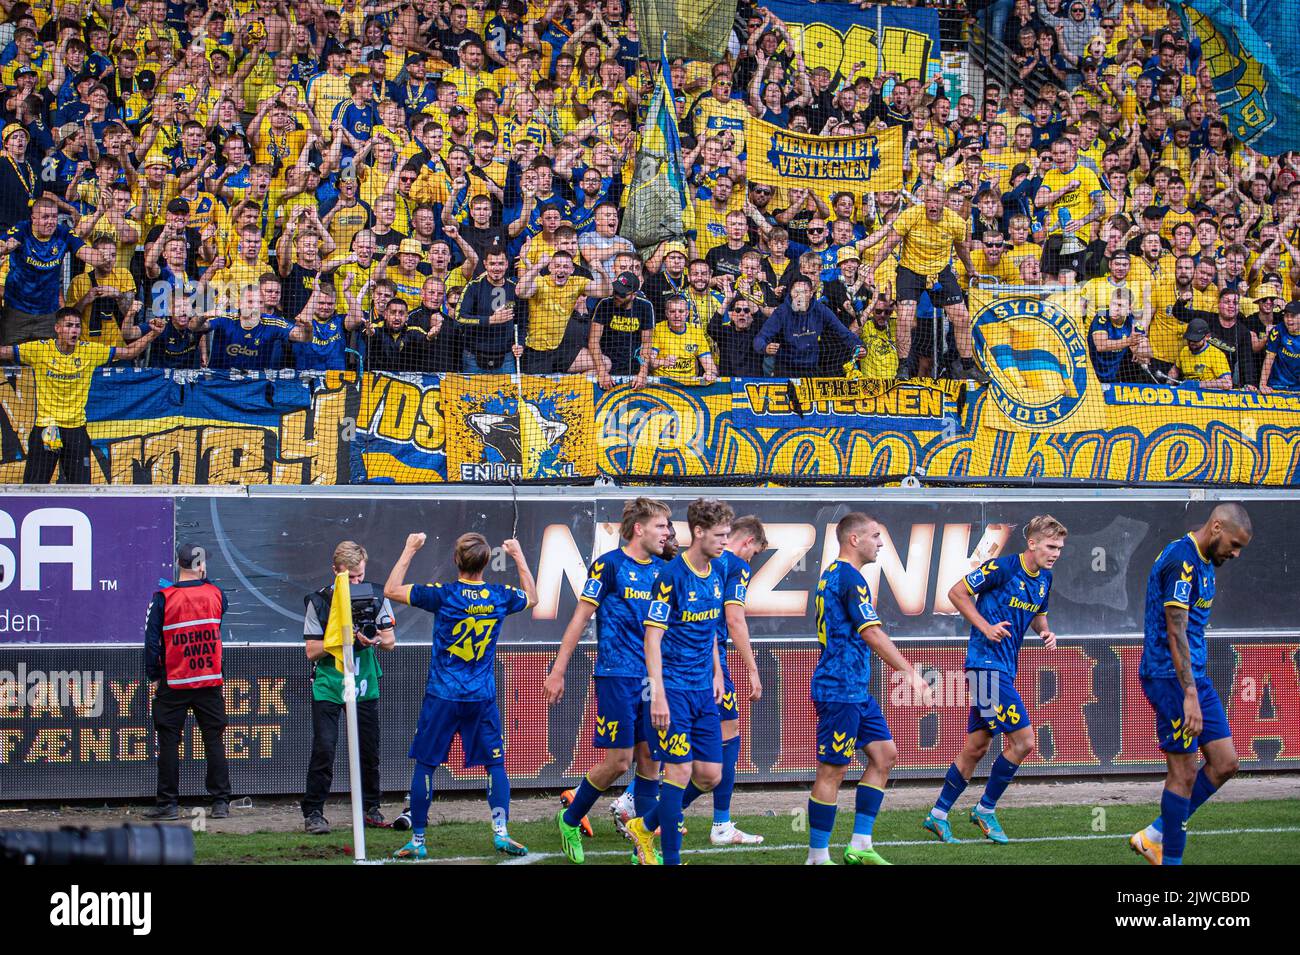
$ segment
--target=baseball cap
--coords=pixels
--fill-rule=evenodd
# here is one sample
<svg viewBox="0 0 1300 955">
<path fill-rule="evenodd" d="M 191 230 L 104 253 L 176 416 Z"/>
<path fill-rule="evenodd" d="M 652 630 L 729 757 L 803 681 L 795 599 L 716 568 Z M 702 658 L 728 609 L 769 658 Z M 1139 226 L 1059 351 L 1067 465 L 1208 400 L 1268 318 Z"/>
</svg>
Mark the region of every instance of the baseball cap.
<svg viewBox="0 0 1300 955">
<path fill-rule="evenodd" d="M 1012 168 L 1011 177 L 1013 179 L 1021 175 L 1029 175 L 1031 171 L 1030 167 L 1024 163 L 1018 163 Z"/>
<path fill-rule="evenodd" d="M 1143 218 L 1156 219 L 1163 219 L 1166 213 L 1165 207 L 1151 205 L 1144 208 L 1142 215 Z"/>
<path fill-rule="evenodd" d="M 856 249 L 852 246 L 845 246 L 838 251 L 837 256 L 837 265 L 851 260 L 860 262 L 860 256 Z"/>
<path fill-rule="evenodd" d="M 1284 309 L 1284 312 L 1289 315 L 1300 315 L 1300 300 L 1294 300 L 1289 302 L 1288 302 Z"/>
<path fill-rule="evenodd" d="M 33 76 L 37 75 L 35 70 L 28 66 L 21 66 L 16 70 L 14 75 L 15 81 L 26 76 Z"/>
<path fill-rule="evenodd" d="M 1128 261 L 1130 260 L 1130 253 L 1125 249 L 1121 248 L 1111 255 L 1110 260 L 1112 263 L 1121 259 Z"/>
<path fill-rule="evenodd" d="M 455 104 L 448 111 L 448 116 L 463 116 L 468 115 L 468 110 L 459 104 Z"/>
<path fill-rule="evenodd" d="M 184 215 L 188 215 L 190 211 L 189 204 L 186 199 L 178 197 L 170 201 L 167 205 L 166 211 L 171 214 Z"/>
<path fill-rule="evenodd" d="M 417 239 L 412 238 L 402 239 L 398 250 L 399 254 L 412 254 L 423 255 L 424 251 L 422 243 Z"/>
<path fill-rule="evenodd" d="M 612 285 L 613 294 L 620 297 L 624 297 L 635 294 L 639 290 L 640 286 L 639 280 L 635 274 L 631 272 L 623 272 L 617 276 Z"/>
<path fill-rule="evenodd" d="M 965 136 L 960 139 L 958 143 L 958 148 L 965 148 L 980 145 L 980 140 L 974 136 Z"/>
<path fill-rule="evenodd" d="M 387 55 L 384 51 L 377 49 L 371 51 L 367 58 L 368 61 L 387 60 Z"/>
<path fill-rule="evenodd" d="M 1085 71 L 1090 69 L 1094 70 L 1098 69 L 1098 61 L 1092 57 L 1084 57 L 1081 62 L 1081 71 Z"/>
<path fill-rule="evenodd" d="M 184 543 L 178 547 L 176 553 L 178 565 L 184 569 L 190 570 L 194 569 L 196 564 L 206 560 L 206 552 L 204 548 L 192 543 Z"/>
<path fill-rule="evenodd" d="M 81 129 L 81 124 L 74 122 L 69 122 L 57 128 L 57 138 L 60 144 L 67 141 Z"/>
<path fill-rule="evenodd" d="M 1194 343 L 1202 341 L 1209 336 L 1209 325 L 1204 319 L 1192 319 L 1183 337 L 1188 341 Z"/>
</svg>

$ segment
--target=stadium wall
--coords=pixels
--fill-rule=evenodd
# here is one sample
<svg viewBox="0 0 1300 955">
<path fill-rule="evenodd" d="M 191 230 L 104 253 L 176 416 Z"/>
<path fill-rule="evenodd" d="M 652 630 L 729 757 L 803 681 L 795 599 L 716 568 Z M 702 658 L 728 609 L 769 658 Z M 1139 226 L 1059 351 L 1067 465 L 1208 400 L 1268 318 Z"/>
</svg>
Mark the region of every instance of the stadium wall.
<svg viewBox="0 0 1300 955">
<path fill-rule="evenodd" d="M 613 489 L 341 490 L 253 488 L 183 489 L 164 496 L 140 488 L 64 493 L 13 489 L 0 500 L 0 685 L 19 688 L 0 697 L 0 800 L 141 797 L 154 791 L 156 757 L 141 656 L 144 608 L 178 540 L 208 546 L 210 575 L 231 597 L 225 627 L 229 749 L 236 792 L 252 794 L 300 793 L 310 744 L 309 668 L 301 649 L 302 595 L 326 581 L 334 543 L 351 536 L 370 549 L 370 577 L 382 579 L 412 529 L 431 535 L 412 573 L 431 580 L 449 576 L 448 545 L 466 527 L 495 539 L 517 534 L 538 578 L 541 601 L 532 612 L 507 623 L 497 665 L 510 772 L 519 786 L 553 788 L 574 783 L 594 760 L 590 644 L 574 657 L 562 703 L 546 707 L 541 684 L 592 557 L 613 545 L 624 492 Z M 822 566 L 834 558 L 832 524 L 850 509 L 867 509 L 883 522 L 888 543 L 869 577 L 885 627 L 913 661 L 937 673 L 944 704 L 928 711 L 909 705 L 885 673 L 872 676 L 900 749 L 898 778 L 939 778 L 960 746 L 966 725 L 961 680 L 965 633 L 943 594 L 973 564 L 1015 546 L 1027 517 L 1049 510 L 1071 528 L 1070 543 L 1054 574 L 1051 615 L 1062 642 L 1053 653 L 1027 642 L 1017 683 L 1038 733 L 1038 749 L 1025 771 L 1038 775 L 1141 773 L 1159 769 L 1153 720 L 1136 679 L 1147 568 L 1163 544 L 1199 523 L 1217 495 L 1213 492 L 1096 492 L 1069 495 L 1026 492 L 892 492 L 743 490 L 710 490 L 764 519 L 772 548 L 756 562 L 749 607 L 764 698 L 742 706 L 741 782 L 797 782 L 812 778 L 815 722 L 807 685 L 819 651 L 811 632 L 810 599 Z M 1243 492 L 1258 531 L 1250 550 L 1221 572 L 1209 672 L 1225 701 L 1244 769 L 1300 769 L 1300 642 L 1286 578 L 1300 540 L 1294 494 Z M 419 611 L 398 609 L 398 651 L 384 658 L 382 771 L 385 788 L 401 792 L 410 777 L 406 753 L 427 671 L 429 620 Z M 185 739 L 183 792 L 203 791 L 198 735 Z M 463 771 L 456 751 L 438 787 L 476 788 L 483 776 Z M 681 511 L 697 490 L 654 491 Z M 346 785 L 346 765 L 341 752 L 335 789 Z"/>
</svg>

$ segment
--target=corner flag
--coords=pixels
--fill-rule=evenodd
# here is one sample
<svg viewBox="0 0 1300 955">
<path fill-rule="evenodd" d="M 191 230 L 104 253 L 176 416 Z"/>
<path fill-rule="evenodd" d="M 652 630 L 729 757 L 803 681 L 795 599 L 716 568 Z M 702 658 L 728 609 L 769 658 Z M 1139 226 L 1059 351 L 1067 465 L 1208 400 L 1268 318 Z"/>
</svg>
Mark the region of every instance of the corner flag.
<svg viewBox="0 0 1300 955">
<path fill-rule="evenodd" d="M 345 572 L 337 574 L 323 640 L 324 649 L 334 657 L 336 668 L 341 672 L 346 672 L 344 661 L 344 648 L 352 645 L 353 636 L 349 575 Z"/>
</svg>

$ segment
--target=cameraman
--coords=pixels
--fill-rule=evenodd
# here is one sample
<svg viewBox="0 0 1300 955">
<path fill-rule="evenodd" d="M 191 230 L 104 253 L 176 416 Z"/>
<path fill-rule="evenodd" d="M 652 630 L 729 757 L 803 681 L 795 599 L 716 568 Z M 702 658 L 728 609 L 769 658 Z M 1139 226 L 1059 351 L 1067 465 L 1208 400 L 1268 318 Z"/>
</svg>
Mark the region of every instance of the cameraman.
<svg viewBox="0 0 1300 955">
<path fill-rule="evenodd" d="M 382 674 L 374 648 L 392 651 L 395 647 L 394 615 L 380 588 L 364 581 L 368 552 L 355 541 L 340 542 L 333 554 L 333 574 L 348 573 L 354 630 L 360 768 L 366 825 L 385 825 L 380 808 L 380 762 L 379 679 Z M 323 645 L 334 590 L 333 583 L 305 597 L 304 639 L 307 658 L 316 664 L 312 684 L 312 748 L 302 806 L 305 832 L 321 835 L 331 832 L 322 810 L 331 788 L 339 727 L 339 714 L 343 707 L 343 675 Z"/>
</svg>

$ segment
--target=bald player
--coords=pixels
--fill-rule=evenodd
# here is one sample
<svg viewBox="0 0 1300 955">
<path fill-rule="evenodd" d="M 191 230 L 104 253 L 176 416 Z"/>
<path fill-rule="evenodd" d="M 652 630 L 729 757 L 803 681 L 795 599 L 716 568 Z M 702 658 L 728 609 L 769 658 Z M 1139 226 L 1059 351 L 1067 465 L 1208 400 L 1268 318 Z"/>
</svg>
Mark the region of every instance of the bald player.
<svg viewBox="0 0 1300 955">
<path fill-rule="evenodd" d="M 1186 823 L 1195 810 L 1237 773 L 1239 764 L 1224 707 L 1207 675 L 1205 635 L 1216 590 L 1215 568 L 1238 556 L 1253 536 L 1251 521 L 1241 504 L 1225 503 L 1217 506 L 1202 526 L 1166 546 L 1151 569 L 1146 595 L 1144 645 L 1139 674 L 1144 692 L 1156 714 L 1159 743 L 1166 756 L 1168 770 L 1158 819 L 1129 839 L 1131 848 L 1154 865 L 1180 865 L 1186 840 Z M 1205 755 L 1205 764 L 1198 769 L 1198 749 Z"/>
</svg>

